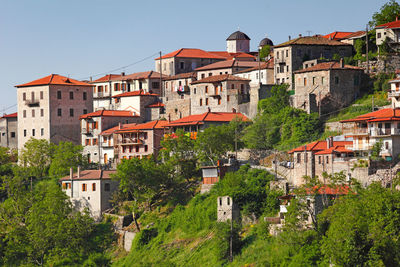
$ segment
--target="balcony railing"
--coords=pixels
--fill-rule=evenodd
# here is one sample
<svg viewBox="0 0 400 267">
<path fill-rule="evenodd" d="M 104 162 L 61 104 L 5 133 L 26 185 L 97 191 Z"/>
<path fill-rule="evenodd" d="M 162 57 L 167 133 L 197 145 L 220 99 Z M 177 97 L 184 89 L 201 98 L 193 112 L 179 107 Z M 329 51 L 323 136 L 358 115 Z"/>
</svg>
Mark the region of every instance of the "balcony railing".
<svg viewBox="0 0 400 267">
<path fill-rule="evenodd" d="M 37 99 L 33 99 L 29 100 L 25 100 L 25 104 L 30 107 L 35 107 L 39 106 L 39 100 Z"/>
<path fill-rule="evenodd" d="M 134 138 L 124 138 L 121 140 L 121 144 L 126 145 L 133 145 L 142 144 L 142 141 L 140 139 Z"/>
<path fill-rule="evenodd" d="M 281 58 L 283 57 L 274 59 L 275 62 L 278 63 L 286 63 L 286 58 Z"/>
<path fill-rule="evenodd" d="M 82 127 L 81 132 L 83 133 L 81 134 L 89 135 L 87 134 L 92 134 L 93 132 L 93 128 L 89 127 Z"/>
<path fill-rule="evenodd" d="M 370 134 L 372 136 L 383 136 L 390 135 L 392 134 L 392 129 L 390 128 L 379 128 L 377 129 L 371 129 Z M 393 129 L 393 130 L 397 130 L 398 129 Z"/>
<path fill-rule="evenodd" d="M 388 97 L 400 97 L 400 91 L 392 91 L 388 93 Z"/>
</svg>

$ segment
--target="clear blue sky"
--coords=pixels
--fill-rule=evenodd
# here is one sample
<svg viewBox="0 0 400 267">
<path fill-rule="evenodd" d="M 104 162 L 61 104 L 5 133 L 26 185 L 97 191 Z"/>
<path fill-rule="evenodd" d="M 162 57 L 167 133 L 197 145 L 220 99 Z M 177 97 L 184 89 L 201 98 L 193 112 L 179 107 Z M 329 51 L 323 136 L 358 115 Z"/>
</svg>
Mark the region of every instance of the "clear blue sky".
<svg viewBox="0 0 400 267">
<path fill-rule="evenodd" d="M 266 34 L 276 44 L 287 41 L 289 36 L 296 37 L 300 33 L 306 35 L 308 30 L 313 34 L 325 34 L 335 31 L 355 31 L 364 29 L 374 12 L 378 10 L 387 0 L 288 0 L 284 1 L 258 0 L 237 1 L 213 0 L 192 1 L 188 0 L 152 1 L 92 0 L 0 0 L 0 113 L 5 108 L 16 104 L 16 85 L 55 73 L 79 79 L 125 66 L 161 51 L 167 53 L 183 47 L 200 48 L 206 50 L 225 50 L 225 39 L 239 28 L 251 38 L 251 49 L 256 50 L 259 42 Z M 125 69 L 126 73 L 150 70 L 154 68 L 154 57 Z M 17 108 L 10 108 L 7 113 L 13 112 Z"/>
</svg>

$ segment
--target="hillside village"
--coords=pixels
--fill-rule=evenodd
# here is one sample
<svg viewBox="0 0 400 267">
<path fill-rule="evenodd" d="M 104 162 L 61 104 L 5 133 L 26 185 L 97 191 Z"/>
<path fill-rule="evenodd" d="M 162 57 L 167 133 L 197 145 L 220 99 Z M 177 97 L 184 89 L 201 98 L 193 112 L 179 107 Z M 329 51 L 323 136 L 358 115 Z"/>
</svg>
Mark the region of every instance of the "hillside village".
<svg viewBox="0 0 400 267">
<path fill-rule="evenodd" d="M 83 247 L 91 247 L 91 266 L 107 266 L 112 263 L 123 266 L 168 264 L 201 266 L 202 259 L 210 260 L 210 265 L 275 266 L 279 257 L 298 265 L 324 265 L 354 266 L 357 260 L 345 262 L 335 253 L 333 242 L 325 243 L 320 236 L 333 239 L 328 229 L 344 210 L 337 209 L 338 215 L 332 215 L 342 197 L 350 199 L 355 207 L 367 207 L 378 195 L 390 202 L 387 190 L 399 191 L 400 155 L 400 21 L 397 17 L 364 31 L 338 31 L 307 36 L 297 35 L 278 45 L 267 37 L 258 41 L 258 51 L 250 51 L 251 38 L 242 31 L 235 31 L 226 38 L 226 51 L 207 51 L 200 48 L 177 48 L 154 59 L 154 69 L 135 73 L 112 73 L 82 81 L 58 73 L 17 84 L 17 112 L 0 117 L 0 141 L 2 157 L 0 199 L 4 205 L 0 207 L 0 222 L 9 220 L 24 208 L 7 209 L 11 200 L 23 207 L 39 188 L 53 192 L 47 203 L 69 200 L 70 206 L 58 209 L 69 215 L 78 210 L 88 217 L 74 217 L 74 225 L 92 225 Z M 8 258 L 0 263 L 12 266 L 20 254 L 30 259 L 33 265 L 50 264 L 45 252 L 24 252 L 15 245 L 15 252 L 7 252 L 7 246 L 18 244 L 20 237 L 13 227 L 21 227 L 28 219 L 0 224 L 0 256 Z M 397 264 L 377 252 L 358 262 L 393 266 Z M 86 256 L 65 262 L 53 255 L 54 266 L 81 264 Z M 280 245 L 283 249 L 267 259 L 252 254 L 276 250 Z M 22 201 L 16 197 L 16 189 L 31 195 Z M 290 247 L 281 239 L 292 240 L 297 245 Z M 305 257 L 303 246 L 315 254 Z M 107 232 L 115 237 L 93 237 Z M 398 204 L 394 204 L 397 210 L 391 219 L 398 220 Z M 42 242 L 42 250 L 54 252 Z M 395 228 L 392 235 L 400 235 L 400 229 Z M 217 252 L 208 254 L 206 250 L 214 248 Z M 382 210 L 391 208 L 389 204 L 383 204 Z M 51 179 L 52 186 L 42 182 Z M 106 250 L 113 255 L 106 259 Z M 393 204 L 400 198 L 396 194 Z M 63 193 L 55 193 L 60 187 Z"/>
</svg>

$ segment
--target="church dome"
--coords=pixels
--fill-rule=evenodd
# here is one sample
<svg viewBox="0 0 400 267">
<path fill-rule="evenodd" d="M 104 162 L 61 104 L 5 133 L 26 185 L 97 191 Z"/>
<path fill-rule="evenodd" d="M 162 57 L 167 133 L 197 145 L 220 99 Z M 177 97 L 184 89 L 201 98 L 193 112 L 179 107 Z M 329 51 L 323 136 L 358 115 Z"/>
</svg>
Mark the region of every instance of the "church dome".
<svg viewBox="0 0 400 267">
<path fill-rule="evenodd" d="M 250 38 L 244 33 L 240 31 L 237 31 L 233 33 L 225 40 L 250 40 Z"/>
<path fill-rule="evenodd" d="M 263 47 L 267 45 L 272 46 L 274 45 L 272 41 L 272 40 L 269 39 L 269 38 L 265 38 L 261 40 L 259 44 L 259 47 Z"/>
</svg>

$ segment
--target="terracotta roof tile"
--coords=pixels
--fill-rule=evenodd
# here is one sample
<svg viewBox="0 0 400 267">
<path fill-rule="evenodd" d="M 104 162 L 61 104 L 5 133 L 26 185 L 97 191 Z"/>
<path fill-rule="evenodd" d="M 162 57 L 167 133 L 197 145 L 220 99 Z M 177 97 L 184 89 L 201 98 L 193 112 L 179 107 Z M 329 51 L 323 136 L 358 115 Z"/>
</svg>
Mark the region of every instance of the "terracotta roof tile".
<svg viewBox="0 0 400 267">
<path fill-rule="evenodd" d="M 217 59 L 225 59 L 225 58 L 208 52 L 200 49 L 190 48 L 182 48 L 180 49 L 162 56 L 161 58 L 164 59 L 169 58 L 175 57 L 186 58 L 198 58 Z M 159 57 L 154 60 L 159 60 L 160 58 L 161 57 Z"/>
<path fill-rule="evenodd" d="M 262 62 L 260 63 L 260 67 L 258 66 L 251 68 L 247 69 L 237 72 L 238 73 L 245 73 L 261 69 L 261 70 L 266 69 L 274 69 L 274 59 L 272 58 L 266 62 Z"/>
<path fill-rule="evenodd" d="M 16 113 L 6 114 L 1 117 L 0 118 L 17 118 L 17 112 L 14 112 Z"/>
<path fill-rule="evenodd" d="M 116 98 L 124 97 L 135 96 L 158 96 L 158 94 L 151 93 L 147 93 L 142 90 L 140 90 L 136 91 L 122 93 L 111 97 Z"/>
<path fill-rule="evenodd" d="M 122 76 L 118 74 L 108 74 L 104 76 L 89 83 L 94 83 L 107 82 L 120 77 Z"/>
<path fill-rule="evenodd" d="M 256 57 L 250 54 L 242 52 L 234 53 L 230 53 L 226 51 L 208 51 L 209 53 L 217 55 L 225 58 L 228 60 L 236 58 L 249 58 L 255 61 Z"/>
<path fill-rule="evenodd" d="M 390 22 L 376 26 L 375 28 L 400 28 L 400 20 L 397 20 Z"/>
<path fill-rule="evenodd" d="M 349 70 L 349 69 L 354 70 L 359 70 L 363 71 L 363 68 L 358 67 L 350 65 L 344 65 L 344 67 L 342 68 L 341 69 L 340 64 L 341 63 L 333 61 L 335 62 L 325 62 L 319 63 L 313 66 L 309 67 L 308 68 L 295 71 L 293 72 L 296 73 L 302 73 L 316 71 L 331 70 L 336 69 L 334 70 L 344 69 Z"/>
<path fill-rule="evenodd" d="M 173 121 L 166 125 L 168 127 L 180 126 L 185 125 L 195 125 L 202 124 L 205 122 L 229 122 L 233 120 L 235 118 L 240 118 L 244 121 L 248 121 L 249 120 L 246 116 L 241 113 L 225 112 L 206 112 L 202 114 L 192 115 Z"/>
<path fill-rule="evenodd" d="M 119 130 L 126 128 L 135 126 L 138 123 L 131 123 L 127 124 L 122 124 L 105 130 L 100 133 L 100 135 L 110 135 Z"/>
<path fill-rule="evenodd" d="M 134 131 L 139 130 L 161 129 L 165 129 L 164 128 L 169 122 L 165 120 L 154 120 L 156 121 L 146 122 L 148 123 L 137 124 L 130 127 L 124 127 L 123 129 L 116 131 L 118 133 Z"/>
<path fill-rule="evenodd" d="M 358 31 L 356 32 L 355 32 L 349 35 L 342 39 L 342 40 L 345 39 L 350 39 L 357 38 L 365 36 L 366 32 L 367 31 Z"/>
<path fill-rule="evenodd" d="M 131 111 L 121 110 L 99 110 L 94 112 L 86 114 L 80 116 L 80 119 L 95 117 L 139 117 L 134 115 L 133 114 Z"/>
<path fill-rule="evenodd" d="M 320 194 L 337 195 L 341 195 L 354 194 L 354 193 L 348 185 L 339 185 L 335 187 L 333 187 L 326 185 L 322 185 L 324 186 L 316 186 L 312 188 L 306 188 L 307 194 Z"/>
<path fill-rule="evenodd" d="M 283 43 L 274 47 L 275 48 L 283 47 L 287 46 L 296 45 L 315 45 L 336 46 L 351 46 L 351 44 L 348 44 L 333 40 L 330 40 L 320 36 L 308 36 L 304 37 L 299 37 Z"/>
<path fill-rule="evenodd" d="M 162 102 L 159 102 L 145 106 L 148 108 L 156 108 L 165 107 L 165 103 L 164 105 Z"/>
<path fill-rule="evenodd" d="M 304 145 L 298 147 L 289 151 L 288 153 L 300 152 L 307 151 L 313 151 L 315 152 L 324 150 L 328 149 L 327 146 L 327 141 L 325 140 L 321 141 L 317 141 Z M 333 143 L 332 147 L 339 146 L 351 145 L 352 143 L 352 141 L 333 141 Z M 305 148 L 306 146 L 306 150 Z"/>
<path fill-rule="evenodd" d="M 159 72 L 151 71 L 147 71 L 145 72 L 140 72 L 122 76 L 117 77 L 112 80 L 116 80 L 121 81 L 132 80 L 148 79 L 152 78 L 155 79 L 159 79 L 161 75 Z M 162 75 L 164 79 L 164 77 L 168 77 L 170 76 L 164 75 Z"/>
<path fill-rule="evenodd" d="M 321 37 L 332 40 L 339 40 L 344 39 L 348 36 L 354 33 L 355 32 L 340 32 L 337 31 L 333 32 L 324 36 Z"/>
<path fill-rule="evenodd" d="M 250 68 L 258 66 L 258 62 L 252 61 L 243 61 L 231 60 L 227 60 L 225 61 L 221 61 L 214 63 L 201 67 L 197 68 L 196 71 L 210 70 L 217 69 L 221 69 L 237 67 L 243 68 L 245 67 Z"/>
<path fill-rule="evenodd" d="M 80 171 L 79 179 L 78 177 L 78 173 L 74 173 L 73 175 L 73 179 L 76 180 L 88 180 L 107 179 L 111 179 L 111 176 L 109 175 L 116 173 L 116 171 L 114 170 L 82 170 L 84 171 Z M 59 180 L 62 181 L 71 180 L 70 176 L 66 176 L 64 177 L 63 177 Z"/>
<path fill-rule="evenodd" d="M 372 112 L 358 116 L 357 117 L 353 119 L 345 120 L 339 121 L 343 123 L 350 122 L 363 121 L 367 122 L 388 121 L 396 121 L 400 120 L 400 109 L 386 108 L 387 109 L 382 109 Z"/>
<path fill-rule="evenodd" d="M 196 79 L 197 75 L 197 73 L 195 72 L 190 72 L 186 73 L 183 73 L 172 76 L 170 76 L 163 79 L 165 80 L 170 80 L 187 79 Z"/>
<path fill-rule="evenodd" d="M 76 86 L 86 86 L 93 87 L 93 85 L 80 81 L 70 78 L 66 77 L 56 74 L 52 74 L 50 75 L 33 81 L 23 84 L 17 85 L 14 87 L 27 87 L 31 86 L 50 85 L 57 85 Z"/>
<path fill-rule="evenodd" d="M 251 80 L 239 77 L 229 74 L 222 74 L 224 75 L 220 75 L 210 76 L 205 78 L 197 81 L 194 81 L 190 84 L 208 83 L 218 82 L 227 81 L 243 81 L 247 82 Z"/>
</svg>

